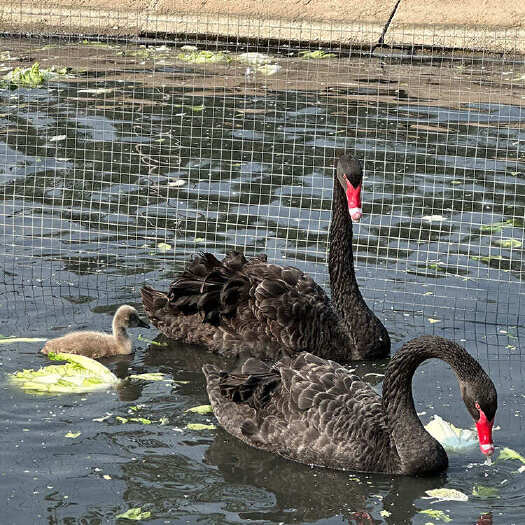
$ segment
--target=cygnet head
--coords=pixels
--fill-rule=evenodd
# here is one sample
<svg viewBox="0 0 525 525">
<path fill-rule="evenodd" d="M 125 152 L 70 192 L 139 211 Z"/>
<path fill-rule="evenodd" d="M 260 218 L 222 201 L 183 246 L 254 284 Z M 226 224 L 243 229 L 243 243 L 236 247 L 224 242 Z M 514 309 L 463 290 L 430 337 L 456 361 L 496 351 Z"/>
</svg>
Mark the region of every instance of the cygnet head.
<svg viewBox="0 0 525 525">
<path fill-rule="evenodd" d="M 134 327 L 140 327 L 149 328 L 149 325 L 139 317 L 138 313 L 135 308 L 129 305 L 123 305 L 118 308 L 115 314 L 114 318 L 114 322 L 120 326 L 133 328 Z"/>
</svg>

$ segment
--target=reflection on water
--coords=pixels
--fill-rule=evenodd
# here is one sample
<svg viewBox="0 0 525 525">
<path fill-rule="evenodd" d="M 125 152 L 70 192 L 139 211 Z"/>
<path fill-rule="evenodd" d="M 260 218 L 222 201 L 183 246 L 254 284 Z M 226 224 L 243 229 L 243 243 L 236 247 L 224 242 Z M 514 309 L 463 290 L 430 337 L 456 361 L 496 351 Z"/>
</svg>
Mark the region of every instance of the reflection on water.
<svg viewBox="0 0 525 525">
<path fill-rule="evenodd" d="M 1 227 L 3 280 L 0 286 L 2 335 L 57 336 L 72 328 L 109 329 L 116 304 L 138 303 L 138 287 L 145 281 L 165 286 L 193 251 L 205 249 L 220 253 L 235 247 L 251 253 L 267 252 L 270 260 L 298 265 L 327 286 L 326 256 L 331 203 L 333 157 L 339 149 L 355 150 L 366 166 L 363 200 L 365 217 L 355 231 L 357 272 L 365 297 L 388 327 L 396 349 L 407 338 L 429 332 L 456 339 L 481 360 L 496 382 L 500 399 L 498 444 L 521 449 L 523 376 L 520 345 L 525 201 L 524 196 L 524 68 L 516 63 L 463 61 L 410 63 L 387 58 L 346 58 L 305 61 L 285 52 L 273 58 L 282 68 L 276 75 L 246 74 L 246 65 L 237 62 L 203 65 L 180 62 L 175 50 L 4 39 L 1 69 L 34 63 L 75 67 L 75 76 L 39 89 L 0 90 Z M 484 468 L 478 453 L 451 456 L 448 474 L 437 478 L 411 479 L 332 472 L 294 464 L 246 446 L 219 430 L 200 433 L 185 430 L 187 422 L 214 422 L 214 418 L 184 411 L 207 401 L 201 369 L 204 362 L 228 363 L 186 345 L 149 346 L 138 340 L 135 355 L 107 362 L 121 378 L 133 372 L 161 371 L 174 377 L 176 383 L 128 384 L 116 392 L 54 398 L 26 396 L 3 385 L 0 409 L 7 445 L 0 453 L 0 489 L 7 495 L 7 524 L 31 521 L 105 523 L 127 508 L 139 506 L 151 511 L 155 522 L 275 522 L 426 523 L 430 518 L 418 511 L 431 508 L 443 510 L 460 523 L 518 522 L 523 513 L 523 477 L 511 461 Z M 428 362 L 413 381 L 418 411 L 426 422 L 434 412 L 463 427 L 470 422 L 446 366 Z M 7 371 L 43 365 L 35 344 L 2 347 L 2 365 Z M 444 486 L 468 493 L 469 503 L 430 503 L 424 491 Z M 387 361 L 360 365 L 356 371 L 379 388 Z M 471 495 L 474 485 L 497 487 L 499 498 L 481 499 Z M 150 425 L 118 423 L 131 409 L 155 422 Z M 67 431 L 82 432 L 77 439 L 64 438 Z"/>
</svg>

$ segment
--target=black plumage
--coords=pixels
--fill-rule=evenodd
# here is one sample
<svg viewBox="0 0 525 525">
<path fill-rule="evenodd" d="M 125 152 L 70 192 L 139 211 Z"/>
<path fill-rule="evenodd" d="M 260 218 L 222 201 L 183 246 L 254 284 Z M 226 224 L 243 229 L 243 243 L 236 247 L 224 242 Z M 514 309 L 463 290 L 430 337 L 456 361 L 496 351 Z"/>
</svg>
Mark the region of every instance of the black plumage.
<svg viewBox="0 0 525 525">
<path fill-rule="evenodd" d="M 246 349 L 251 355 L 270 360 L 307 350 L 319 356 L 345 362 L 355 359 L 370 359 L 383 357 L 390 352 L 390 339 L 384 326 L 367 306 L 359 290 L 354 271 L 352 245 L 352 212 L 359 220 L 361 214 L 349 211 L 351 198 L 344 193 L 350 188 L 357 193 L 359 203 L 362 173 L 359 161 L 347 155 L 338 158 L 335 176 L 330 237 L 329 265 L 332 299 L 307 275 L 297 268 L 268 263 L 265 255 L 249 258 L 238 252 L 231 252 L 221 262 L 210 253 L 202 253 L 196 256 L 182 273 L 175 278 L 167 295 L 147 286 L 141 290 L 144 307 L 152 323 L 169 338 L 206 345 L 210 350 L 225 354 L 234 354 Z"/>
<path fill-rule="evenodd" d="M 407 343 L 390 361 L 385 376 L 382 397 L 351 371 L 336 363 L 304 352 L 292 358 L 286 357 L 271 366 L 255 360 L 247 360 L 239 373 L 226 373 L 211 365 L 203 366 L 209 398 L 219 423 L 231 434 L 251 445 L 302 463 L 344 470 L 416 475 L 441 472 L 447 468 L 448 458 L 443 448 L 424 428 L 415 411 L 411 384 L 413 375 L 418 365 L 427 359 L 436 358 L 446 361 L 456 373 L 466 407 L 476 420 L 472 407 L 476 402 L 492 421 L 497 407 L 497 395 L 493 383 L 475 359 L 457 344 L 439 337 L 422 336 Z"/>
</svg>

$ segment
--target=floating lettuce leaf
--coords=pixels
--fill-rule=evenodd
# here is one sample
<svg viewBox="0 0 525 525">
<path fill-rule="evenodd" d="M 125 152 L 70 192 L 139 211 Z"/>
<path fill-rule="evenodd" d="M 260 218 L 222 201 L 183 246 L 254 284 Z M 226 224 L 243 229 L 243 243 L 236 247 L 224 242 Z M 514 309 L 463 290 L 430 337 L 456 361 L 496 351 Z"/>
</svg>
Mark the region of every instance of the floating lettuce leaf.
<svg viewBox="0 0 525 525">
<path fill-rule="evenodd" d="M 36 370 L 29 369 L 9 374 L 10 381 L 27 392 L 38 393 L 81 393 L 117 387 L 121 382 L 109 369 L 97 361 L 86 356 L 63 353 L 49 353 L 48 357 L 55 361 L 67 361 L 67 364 L 46 366 Z M 132 375 L 127 379 L 157 380 L 165 378 L 163 374 L 144 374 Z"/>
<path fill-rule="evenodd" d="M 266 64 L 271 63 L 273 59 L 268 55 L 263 53 L 255 52 L 247 52 L 239 55 L 237 58 L 239 61 L 253 65 L 262 65 Z"/>
<path fill-rule="evenodd" d="M 423 514 L 430 516 L 430 517 L 439 521 L 449 522 L 453 520 L 447 515 L 447 514 L 440 510 L 429 509 L 425 509 L 427 510 L 422 510 L 417 512 Z"/>
<path fill-rule="evenodd" d="M 200 414 L 206 414 L 214 412 L 211 406 L 212 405 L 199 405 L 201 406 L 197 406 L 187 409 L 186 412 L 192 412 Z"/>
<path fill-rule="evenodd" d="M 170 381 L 172 380 L 168 378 L 166 378 L 165 374 L 158 372 L 154 372 L 156 373 L 150 373 L 134 374 L 130 375 L 127 379 L 135 380 L 152 381 L 159 381 L 163 380 Z"/>
<path fill-rule="evenodd" d="M 139 341 L 143 341 L 153 345 L 158 346 L 164 347 L 168 346 L 168 343 L 166 342 L 159 342 L 143 337 L 140 333 L 137 338 Z"/>
<path fill-rule="evenodd" d="M 15 90 L 17 87 L 32 88 L 36 88 L 41 86 L 46 82 L 52 80 L 56 80 L 66 75 L 70 72 L 70 68 L 58 68 L 54 66 L 47 68 L 40 69 L 40 63 L 36 62 L 29 68 L 25 68 L 23 69 L 19 67 L 8 73 L 3 78 L 3 87 L 8 87 Z"/>
<path fill-rule="evenodd" d="M 507 447 L 504 447 L 500 452 L 498 456 L 497 461 L 504 460 L 517 460 L 525 464 L 525 457 L 514 450 Z"/>
<path fill-rule="evenodd" d="M 299 52 L 299 56 L 304 59 L 319 59 L 334 58 L 336 55 L 332 53 L 326 53 L 325 51 L 321 50 L 318 50 L 314 51 L 301 51 Z"/>
<path fill-rule="evenodd" d="M 481 485 L 475 485 L 472 490 L 472 495 L 481 499 L 500 498 L 499 493 L 499 489 L 494 487 L 489 487 Z"/>
<path fill-rule="evenodd" d="M 157 250 L 162 253 L 165 253 L 169 251 L 172 247 L 170 244 L 166 243 L 159 243 L 157 246 Z"/>
<path fill-rule="evenodd" d="M 147 511 L 142 511 L 141 507 L 135 507 L 137 508 L 132 508 L 123 513 L 116 515 L 115 519 L 142 520 L 147 519 L 151 516 L 151 512 Z"/>
<path fill-rule="evenodd" d="M 199 51 L 195 49 L 186 49 L 182 52 L 177 54 L 176 57 L 180 60 L 187 62 L 198 64 L 207 63 L 214 63 L 229 62 L 233 59 L 223 51 L 216 52 L 205 50 Z"/>
<path fill-rule="evenodd" d="M 522 241 L 512 238 L 507 238 L 505 239 L 498 239 L 494 241 L 495 244 L 503 248 L 520 248 L 522 245 Z"/>
<path fill-rule="evenodd" d="M 482 232 L 489 233 L 495 233 L 499 232 L 505 227 L 510 227 L 514 226 L 514 221 L 511 219 L 507 219 L 509 220 L 494 223 L 486 225 L 482 225 L 480 228 L 481 233 Z"/>
<path fill-rule="evenodd" d="M 8 337 L 0 335 L 0 344 L 23 343 L 40 342 L 47 341 L 47 339 L 45 338 L 34 338 L 18 337 L 12 336 L 14 337 Z"/>
<path fill-rule="evenodd" d="M 460 491 L 455 489 L 439 488 L 440 489 L 427 490 L 426 493 L 429 497 L 437 499 L 443 501 L 457 501 L 464 502 L 469 500 L 468 496 Z"/>
<path fill-rule="evenodd" d="M 471 430 L 458 428 L 436 415 L 424 428 L 443 446 L 446 451 L 461 452 L 477 445 L 478 441 L 475 431 Z"/>
<path fill-rule="evenodd" d="M 196 431 L 205 430 L 211 430 L 216 429 L 216 426 L 212 424 L 206 425 L 207 424 L 194 423 L 190 423 L 186 425 L 186 428 L 190 430 L 198 430 Z"/>
</svg>

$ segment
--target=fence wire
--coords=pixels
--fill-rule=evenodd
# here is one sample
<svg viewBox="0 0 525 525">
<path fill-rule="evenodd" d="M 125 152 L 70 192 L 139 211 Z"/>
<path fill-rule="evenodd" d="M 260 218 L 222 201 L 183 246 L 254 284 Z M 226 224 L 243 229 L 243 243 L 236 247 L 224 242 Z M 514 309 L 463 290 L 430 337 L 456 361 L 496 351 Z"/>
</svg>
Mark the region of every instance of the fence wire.
<svg viewBox="0 0 525 525">
<path fill-rule="evenodd" d="M 398 324 L 406 316 L 421 316 L 428 329 L 447 322 L 453 328 L 469 323 L 495 326 L 494 337 L 503 337 L 512 352 L 522 319 L 525 180 L 524 128 L 525 68 L 520 55 L 497 56 L 464 51 L 443 52 L 443 46 L 421 50 L 380 47 L 374 51 L 327 42 L 322 48 L 308 43 L 318 30 L 330 31 L 330 25 L 304 27 L 299 35 L 284 21 L 274 28 L 278 38 L 245 40 L 198 36 L 188 23 L 187 33 L 171 37 L 153 31 L 144 37 L 127 39 L 98 35 L 92 22 L 90 36 L 41 34 L 3 36 L 1 53 L 0 128 L 2 291 L 5 321 L 30 324 L 51 317 L 56 325 L 75 304 L 101 309 L 106 305 L 138 301 L 138 287 L 145 282 L 165 287 L 193 252 L 204 250 L 220 255 L 232 249 L 268 254 L 269 260 L 304 268 L 328 289 L 327 257 L 334 156 L 342 150 L 355 152 L 365 165 L 363 203 L 365 218 L 355 229 L 354 250 L 360 286 L 372 309 Z M 333 42 L 347 40 L 336 27 Z M 210 35 L 218 32 L 209 18 Z"/>
</svg>

